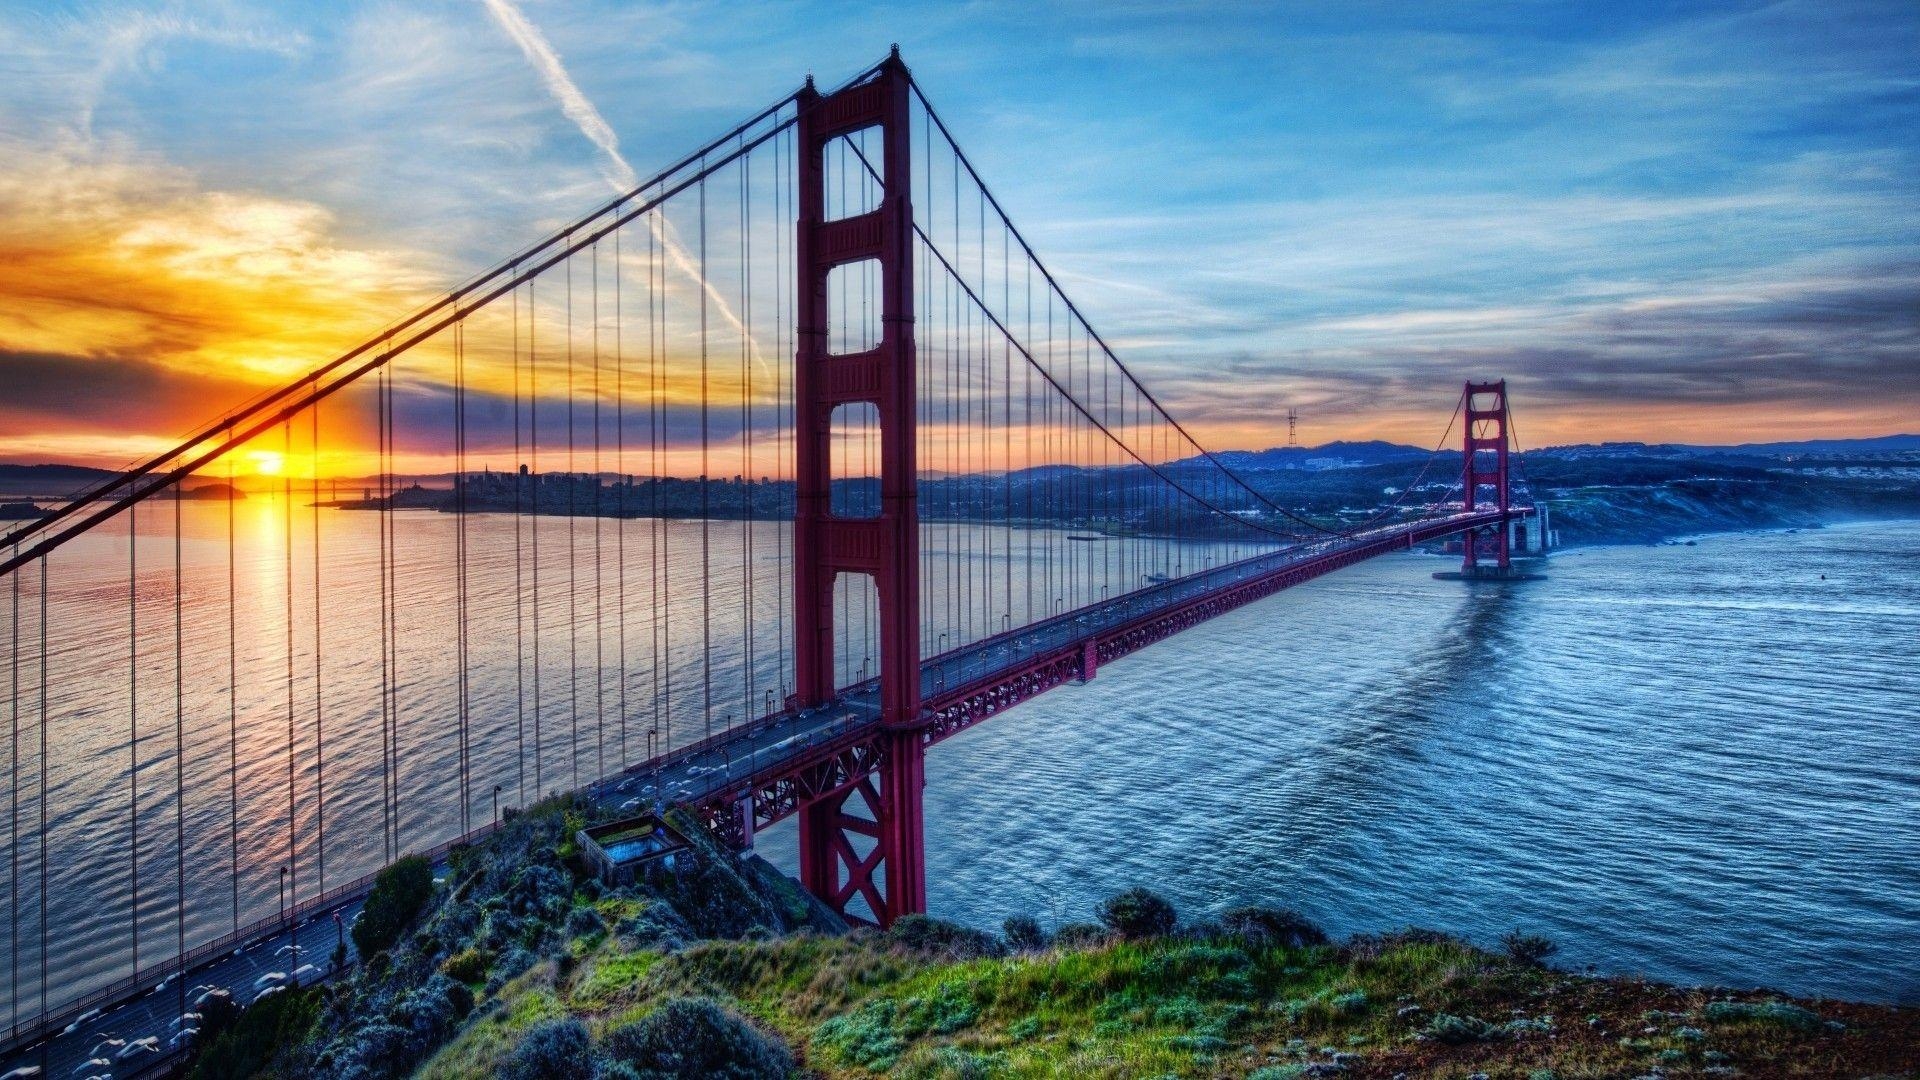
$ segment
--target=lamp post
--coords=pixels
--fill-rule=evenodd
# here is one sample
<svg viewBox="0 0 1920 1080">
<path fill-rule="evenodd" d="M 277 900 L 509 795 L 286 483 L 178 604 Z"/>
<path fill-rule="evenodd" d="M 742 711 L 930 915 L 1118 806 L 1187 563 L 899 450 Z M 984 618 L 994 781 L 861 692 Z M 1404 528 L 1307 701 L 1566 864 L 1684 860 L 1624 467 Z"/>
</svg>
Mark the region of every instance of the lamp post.
<svg viewBox="0 0 1920 1080">
<path fill-rule="evenodd" d="M 288 931 L 290 945 L 293 941 L 292 927 L 289 916 L 288 885 L 290 871 L 289 867 L 283 865 L 279 869 L 279 894 L 280 916 L 283 926 Z"/>
<path fill-rule="evenodd" d="M 494 823 L 497 827 L 500 822 L 500 808 L 499 801 L 500 795 L 503 789 L 503 785 L 495 784 L 492 790 L 493 818 Z"/>
<path fill-rule="evenodd" d="M 646 734 L 648 749 L 648 759 L 652 766 L 653 778 L 651 789 L 654 804 L 657 808 L 660 803 L 660 762 L 656 750 L 656 746 L 659 730 L 657 726 L 649 728 Z"/>
</svg>

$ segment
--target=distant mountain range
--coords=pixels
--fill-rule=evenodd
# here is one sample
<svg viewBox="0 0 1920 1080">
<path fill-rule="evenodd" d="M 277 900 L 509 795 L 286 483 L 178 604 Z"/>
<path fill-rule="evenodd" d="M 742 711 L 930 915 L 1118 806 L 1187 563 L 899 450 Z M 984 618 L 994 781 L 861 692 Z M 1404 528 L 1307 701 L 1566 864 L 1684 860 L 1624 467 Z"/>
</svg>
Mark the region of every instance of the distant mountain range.
<svg viewBox="0 0 1920 1080">
<path fill-rule="evenodd" d="M 1625 442 L 1555 446 L 1532 451 L 1557 456 L 1594 457 L 1790 457 L 1810 455 L 1857 457 L 1920 452 L 1920 433 L 1856 439 L 1829 439 L 1716 446 Z M 1277 447 L 1256 451 L 1237 450 L 1216 452 L 1214 456 L 1232 470 L 1247 472 L 1292 469 L 1315 470 L 1366 466 L 1425 459 L 1431 451 L 1423 448 L 1378 441 L 1337 441 L 1314 447 Z M 1175 464 L 1196 464 L 1203 460 L 1197 457 L 1185 459 Z"/>
<path fill-rule="evenodd" d="M 1899 434 L 1863 439 L 1822 439 L 1714 446 L 1613 442 L 1549 447 L 1531 452 L 1564 457 L 1768 457 L 1823 456 L 1870 457 L 1875 455 L 1920 453 L 1920 434 Z M 1243 472 L 1338 469 L 1423 460 L 1432 452 L 1425 448 L 1374 440 L 1330 442 L 1316 447 L 1273 447 L 1262 450 L 1232 450 L 1216 452 L 1215 457 L 1229 468 Z M 116 474 L 111 470 L 63 464 L 0 464 L 0 495 L 56 497 L 90 487 Z M 1039 473 L 1068 466 L 1041 466 L 1021 472 Z M 1177 465 L 1201 464 L 1203 459 L 1195 456 L 1173 463 Z M 342 478 L 338 484 L 363 483 Z M 406 477 L 407 483 L 423 478 Z"/>
<path fill-rule="evenodd" d="M 1216 452 L 1213 457 L 1230 469 L 1249 472 L 1276 470 L 1342 468 L 1426 459 L 1431 450 L 1377 440 L 1367 441 L 1335 441 L 1315 447 L 1274 447 L 1259 451 L 1233 450 Z M 1178 465 L 1199 464 L 1203 459 L 1196 457 L 1177 461 Z"/>
<path fill-rule="evenodd" d="M 1763 457 L 1788 457 L 1808 455 L 1830 455 L 1857 457 L 1894 453 L 1902 454 L 1920 452 L 1920 434 L 1899 434 L 1879 437 L 1855 439 L 1824 439 L 1711 446 L 1683 444 L 1650 444 L 1638 442 L 1612 442 L 1597 444 L 1577 444 L 1544 448 L 1546 453 L 1573 456 L 1725 457 L 1730 456 Z"/>
</svg>

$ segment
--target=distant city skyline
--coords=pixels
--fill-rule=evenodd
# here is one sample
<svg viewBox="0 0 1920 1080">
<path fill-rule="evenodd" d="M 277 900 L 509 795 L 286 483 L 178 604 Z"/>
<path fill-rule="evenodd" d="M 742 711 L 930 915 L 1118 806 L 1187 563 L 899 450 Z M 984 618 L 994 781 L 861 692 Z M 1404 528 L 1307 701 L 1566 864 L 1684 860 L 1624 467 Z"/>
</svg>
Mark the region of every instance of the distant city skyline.
<svg viewBox="0 0 1920 1080">
<path fill-rule="evenodd" d="M 1286 409 L 1299 409 L 1301 443 L 1374 438 L 1431 446 L 1462 378 L 1510 378 L 1524 445 L 1629 440 L 1718 444 L 1912 432 L 1920 402 L 1920 10 L 1903 3 L 1498 6 L 1109 8 L 1093 5 L 785 5 L 765 8 L 499 0 L 470 3 L 282 4 L 58 4 L 0 12 L 0 150 L 0 460 L 115 466 L 161 447 L 196 423 L 323 361 L 815 74 L 831 84 L 899 44 L 1013 217 L 1119 355 L 1211 446 L 1254 449 L 1286 444 Z"/>
</svg>

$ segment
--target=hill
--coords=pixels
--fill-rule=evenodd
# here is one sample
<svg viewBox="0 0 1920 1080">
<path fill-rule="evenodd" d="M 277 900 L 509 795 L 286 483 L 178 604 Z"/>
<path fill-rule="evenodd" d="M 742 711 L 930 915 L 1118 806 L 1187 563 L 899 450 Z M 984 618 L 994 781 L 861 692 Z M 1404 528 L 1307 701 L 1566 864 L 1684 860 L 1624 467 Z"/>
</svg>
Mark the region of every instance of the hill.
<svg viewBox="0 0 1920 1080">
<path fill-rule="evenodd" d="M 1213 456 L 1230 469 L 1251 472 L 1294 469 L 1321 469 L 1356 467 L 1406 461 L 1424 460 L 1432 452 L 1428 449 L 1375 440 L 1367 441 L 1336 441 L 1313 447 L 1274 447 L 1259 451 L 1238 450 L 1218 451 Z M 1172 463 L 1178 465 L 1194 465 L 1203 463 L 1205 459 L 1197 456 Z"/>
<path fill-rule="evenodd" d="M 115 471 L 88 467 L 49 463 L 45 464 L 0 464 L 0 494 L 62 497 L 97 484 L 116 475 Z"/>
<path fill-rule="evenodd" d="M 587 806 L 558 799 L 521 816 L 499 836 L 461 852 L 400 938 L 331 984 L 273 996 L 237 1015 L 228 1003 L 194 1076 L 509 1078 L 781 1080 L 788 1077 L 1225 1077 L 1266 1080 L 1319 1076 L 1573 1077 L 1736 1074 L 1747 1077 L 1894 1075 L 1920 1055 L 1920 1009 L 1794 1000 L 1769 992 L 1677 987 L 1548 968 L 1551 943 L 1515 934 L 1494 952 L 1441 933 L 1412 930 L 1334 942 L 1294 912 L 1243 908 L 1215 922 L 1179 923 L 1170 905 L 1139 889 L 1105 902 L 1093 921 L 1043 931 L 1032 919 L 1010 919 L 999 935 L 916 915 L 883 932 L 841 929 L 766 865 L 719 850 L 686 818 L 697 861 L 630 886 L 602 886 L 568 852 Z"/>
</svg>

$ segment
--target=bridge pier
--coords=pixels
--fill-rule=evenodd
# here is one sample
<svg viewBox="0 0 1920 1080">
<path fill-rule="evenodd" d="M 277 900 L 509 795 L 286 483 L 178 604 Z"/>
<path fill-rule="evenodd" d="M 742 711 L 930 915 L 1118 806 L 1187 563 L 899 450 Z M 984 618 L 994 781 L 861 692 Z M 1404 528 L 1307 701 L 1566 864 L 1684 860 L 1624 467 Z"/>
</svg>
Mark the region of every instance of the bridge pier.
<svg viewBox="0 0 1920 1080">
<path fill-rule="evenodd" d="M 798 96 L 796 253 L 798 293 L 796 324 L 795 698 L 801 706 L 824 705 L 838 693 L 833 660 L 835 579 L 845 572 L 872 577 L 879 604 L 881 729 L 875 771 L 800 808 L 802 884 L 844 916 L 865 918 L 847 907 L 858 900 L 880 926 L 926 907 L 921 813 L 925 718 L 920 696 L 916 393 L 909 74 L 896 51 L 868 80 L 823 97 L 810 85 Z M 840 517 L 832 507 L 832 421 L 837 407 L 870 404 L 879 421 L 881 506 L 875 518 Z M 842 136 L 877 127 L 882 133 L 880 203 L 873 211 L 827 220 L 824 161 L 829 144 Z M 881 315 L 880 342 L 870 350 L 833 354 L 829 276 L 837 266 L 877 262 Z"/>
</svg>

